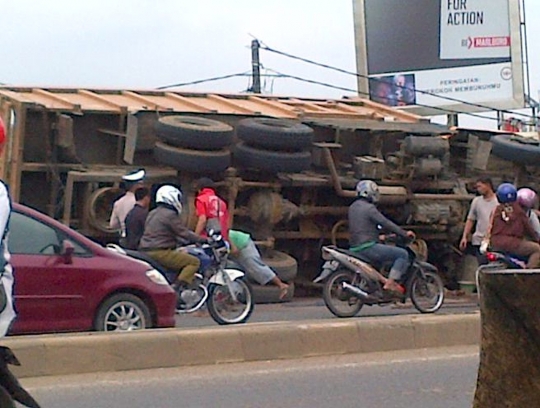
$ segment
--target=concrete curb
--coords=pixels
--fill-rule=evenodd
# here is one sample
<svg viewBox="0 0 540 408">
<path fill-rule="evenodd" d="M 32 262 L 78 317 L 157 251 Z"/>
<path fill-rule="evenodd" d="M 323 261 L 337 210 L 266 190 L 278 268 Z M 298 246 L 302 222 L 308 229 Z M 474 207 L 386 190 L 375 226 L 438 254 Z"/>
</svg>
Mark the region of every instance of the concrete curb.
<svg viewBox="0 0 540 408">
<path fill-rule="evenodd" d="M 171 329 L 153 330 L 123 334 L 89 333 L 11 337 L 3 339 L 2 344 L 12 348 L 23 366 L 12 368 L 18 378 L 145 369 L 266 360 L 289 359 L 330 355 L 336 355 L 479 344 L 480 336 L 480 313 L 462 315 L 417 315 L 320 321 L 257 323 L 238 326 L 217 327 L 198 329 Z"/>
</svg>

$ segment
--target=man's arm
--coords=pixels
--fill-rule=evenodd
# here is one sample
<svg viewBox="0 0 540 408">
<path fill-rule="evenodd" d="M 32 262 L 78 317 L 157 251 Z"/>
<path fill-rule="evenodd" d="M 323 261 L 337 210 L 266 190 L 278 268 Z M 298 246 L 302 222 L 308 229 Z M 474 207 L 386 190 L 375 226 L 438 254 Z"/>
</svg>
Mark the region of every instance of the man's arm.
<svg viewBox="0 0 540 408">
<path fill-rule="evenodd" d="M 203 231 L 206 225 L 207 219 L 206 215 L 203 214 L 199 216 L 197 222 L 195 229 L 195 234 L 200 235 Z"/>
<path fill-rule="evenodd" d="M 119 218 L 117 214 L 117 207 L 116 202 L 113 206 L 113 208 L 110 220 L 109 225 L 111 229 L 120 229 L 120 227 L 121 227 Z"/>
<path fill-rule="evenodd" d="M 8 193 L 6 188 L 4 184 L 0 183 L 0 239 L 7 226 L 11 209 L 11 206 Z"/>
<path fill-rule="evenodd" d="M 403 237 L 408 237 L 409 235 L 408 233 L 393 222 L 387 218 L 380 212 L 376 208 L 375 206 L 372 206 L 369 214 L 370 218 L 378 224 L 382 226 L 386 230 L 392 232 Z"/>
<path fill-rule="evenodd" d="M 459 246 L 462 251 L 466 248 L 468 241 L 468 237 L 470 234 L 474 225 L 475 221 L 471 219 L 467 219 L 465 223 L 465 224 L 461 240 Z"/>
<path fill-rule="evenodd" d="M 171 221 L 171 228 L 176 236 L 188 242 L 198 243 L 202 242 L 206 242 L 205 238 L 204 238 L 185 227 L 179 217 L 175 217 L 175 219 Z"/>
</svg>

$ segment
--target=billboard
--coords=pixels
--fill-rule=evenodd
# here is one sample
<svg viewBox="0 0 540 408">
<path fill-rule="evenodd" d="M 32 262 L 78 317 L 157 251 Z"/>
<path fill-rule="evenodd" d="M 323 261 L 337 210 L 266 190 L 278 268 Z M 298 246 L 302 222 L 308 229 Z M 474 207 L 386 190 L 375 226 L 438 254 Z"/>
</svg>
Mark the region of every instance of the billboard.
<svg viewBox="0 0 540 408">
<path fill-rule="evenodd" d="M 369 95 L 371 99 L 392 106 L 400 106 L 422 115 L 435 115 L 450 112 L 476 112 L 494 109 L 511 109 L 524 107 L 524 95 L 519 0 L 353 0 L 358 77 L 358 89 L 361 95 Z"/>
</svg>

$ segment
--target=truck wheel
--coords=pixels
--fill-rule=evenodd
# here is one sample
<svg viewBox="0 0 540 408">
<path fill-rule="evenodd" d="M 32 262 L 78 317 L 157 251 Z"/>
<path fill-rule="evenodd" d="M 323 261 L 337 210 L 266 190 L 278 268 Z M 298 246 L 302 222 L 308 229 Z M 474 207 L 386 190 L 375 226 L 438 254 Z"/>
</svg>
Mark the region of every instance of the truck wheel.
<svg viewBox="0 0 540 408">
<path fill-rule="evenodd" d="M 158 138 L 173 146 L 205 150 L 212 150 L 221 149 L 231 144 L 232 141 L 233 129 L 230 125 L 219 121 L 198 117 L 190 116 L 172 115 L 160 118 L 156 123 L 155 128 Z"/>
<path fill-rule="evenodd" d="M 300 150 L 311 147 L 313 136 L 313 128 L 298 122 L 280 119 L 268 118 L 250 118 L 242 120 L 238 123 L 237 134 L 240 139 L 251 145 L 266 148 L 278 150 Z"/>
<path fill-rule="evenodd" d="M 490 140 L 493 145 L 493 154 L 502 159 L 527 165 L 537 165 L 540 161 L 540 144 L 537 140 L 533 140 L 526 138 L 518 137 L 511 135 L 499 135 L 493 136 Z"/>
<path fill-rule="evenodd" d="M 154 150 L 154 157 L 159 163 L 170 166 L 180 171 L 196 173 L 216 173 L 221 172 L 230 166 L 231 158 L 230 151 L 226 149 L 213 151 L 206 151 L 186 149 L 171 146 L 161 142 L 156 142 Z"/>
<path fill-rule="evenodd" d="M 271 268 L 282 281 L 286 282 L 290 282 L 294 280 L 297 274 L 298 266 L 296 259 L 286 253 L 279 251 L 273 250 L 269 250 L 262 253 L 262 258 L 263 262 Z"/>
<path fill-rule="evenodd" d="M 311 164 L 311 151 L 293 152 L 281 152 L 264 150 L 252 147 L 241 142 L 235 146 L 234 155 L 235 159 L 241 167 L 256 169 L 273 173 L 282 172 L 291 173 L 300 172 L 309 168 Z"/>
</svg>

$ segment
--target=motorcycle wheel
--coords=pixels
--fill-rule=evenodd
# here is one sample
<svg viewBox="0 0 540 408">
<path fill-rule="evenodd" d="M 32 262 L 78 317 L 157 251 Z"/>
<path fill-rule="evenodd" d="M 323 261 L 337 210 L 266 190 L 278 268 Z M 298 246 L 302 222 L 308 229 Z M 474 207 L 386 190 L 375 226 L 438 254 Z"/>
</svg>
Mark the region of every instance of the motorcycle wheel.
<svg viewBox="0 0 540 408">
<path fill-rule="evenodd" d="M 235 289 L 237 301 L 234 301 L 227 285 L 223 285 L 213 284 L 209 285 L 208 309 L 210 315 L 218 324 L 223 325 L 246 323 L 254 309 L 254 302 L 252 292 L 250 287 L 243 279 L 238 279 L 232 282 Z"/>
<path fill-rule="evenodd" d="M 434 313 L 440 309 L 444 301 L 444 286 L 442 280 L 439 275 L 433 272 L 425 271 L 423 278 L 420 274 L 416 274 L 412 279 L 410 287 L 410 297 L 412 302 L 416 309 L 422 313 Z"/>
<path fill-rule="evenodd" d="M 357 284 L 355 274 L 345 269 L 339 269 L 328 277 L 323 288 L 323 298 L 326 305 L 330 312 L 336 316 L 342 318 L 353 317 L 358 314 L 365 303 L 341 287 L 344 282 L 352 285 Z"/>
</svg>

